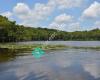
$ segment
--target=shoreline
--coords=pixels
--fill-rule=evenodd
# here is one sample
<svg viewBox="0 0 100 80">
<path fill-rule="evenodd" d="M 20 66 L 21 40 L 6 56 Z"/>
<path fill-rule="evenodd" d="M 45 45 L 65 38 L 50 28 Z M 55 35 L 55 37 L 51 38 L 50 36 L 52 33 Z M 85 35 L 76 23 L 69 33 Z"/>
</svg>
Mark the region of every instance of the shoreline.
<svg viewBox="0 0 100 80">
<path fill-rule="evenodd" d="M 65 49 L 69 48 L 80 49 L 100 49 L 100 46 L 96 46 L 98 47 L 94 46 L 96 47 L 86 47 L 82 46 L 84 47 L 80 46 L 82 47 L 78 46 L 73 46 L 59 45 L 47 45 L 42 48 L 42 44 L 30 44 L 32 45 L 28 44 L 30 45 L 26 44 L 20 44 L 22 45 L 17 44 L 19 45 L 15 44 L 0 44 L 0 51 L 3 50 L 8 50 L 6 49 L 10 50 L 8 49 L 13 50 L 35 50 L 33 49 L 38 47 L 43 49 L 44 50 L 54 50 Z"/>
</svg>

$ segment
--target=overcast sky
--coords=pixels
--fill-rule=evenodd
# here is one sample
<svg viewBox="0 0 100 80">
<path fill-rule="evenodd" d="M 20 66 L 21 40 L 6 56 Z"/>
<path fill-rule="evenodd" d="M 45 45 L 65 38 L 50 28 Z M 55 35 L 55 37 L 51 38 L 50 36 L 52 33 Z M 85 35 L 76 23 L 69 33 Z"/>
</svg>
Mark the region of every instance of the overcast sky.
<svg viewBox="0 0 100 80">
<path fill-rule="evenodd" d="M 100 28 L 100 0 L 0 0 L 0 14 L 7 17 L 11 20 L 15 20 L 18 24 L 22 24 L 26 26 L 37 27 L 55 28 L 58 29 L 67 31 L 84 30 L 90 30 L 96 28 Z"/>
</svg>

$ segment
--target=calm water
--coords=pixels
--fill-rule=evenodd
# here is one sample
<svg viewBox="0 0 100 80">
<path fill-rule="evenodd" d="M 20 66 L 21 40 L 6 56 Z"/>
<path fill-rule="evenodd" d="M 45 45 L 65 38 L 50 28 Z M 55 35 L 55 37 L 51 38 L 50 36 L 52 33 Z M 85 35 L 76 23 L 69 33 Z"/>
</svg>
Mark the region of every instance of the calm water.
<svg viewBox="0 0 100 80">
<path fill-rule="evenodd" d="M 86 47 L 84 46 L 89 47 L 95 47 L 100 46 L 100 41 L 47 41 L 49 42 L 45 41 L 33 41 L 35 42 L 31 41 L 29 42 L 20 42 L 16 44 L 47 44 L 45 43 L 50 44 L 54 44 L 52 45 L 56 44 L 55 45 L 61 44 L 61 45 L 74 46 L 79 46 L 79 47 L 83 46 Z"/>
<path fill-rule="evenodd" d="M 46 56 L 45 54 L 42 58 L 38 59 L 36 59 L 31 55 L 31 51 L 17 54 L 13 57 L 14 56 L 10 56 L 8 57 L 12 59 L 0 63 L 0 80 L 100 80 L 100 50 L 86 49 L 69 49 L 71 48 L 63 50 L 55 51 L 50 51 L 46 52 Z M 87 41 L 86 43 L 83 45 L 87 45 Z M 92 44 L 95 46 L 97 46 L 93 44 L 95 43 Z M 78 44 L 79 45 L 80 41 Z M 100 42 L 96 42 L 99 43 L 100 43 Z M 89 45 L 91 45 L 90 43 Z"/>
</svg>

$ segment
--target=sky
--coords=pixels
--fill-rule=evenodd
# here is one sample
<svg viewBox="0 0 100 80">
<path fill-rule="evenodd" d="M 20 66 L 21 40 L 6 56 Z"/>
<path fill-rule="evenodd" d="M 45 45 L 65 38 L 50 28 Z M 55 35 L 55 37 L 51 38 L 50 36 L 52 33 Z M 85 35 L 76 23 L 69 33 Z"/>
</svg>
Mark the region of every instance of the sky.
<svg viewBox="0 0 100 80">
<path fill-rule="evenodd" d="M 2 15 L 8 17 L 9 20 L 16 21 L 17 24 L 23 25 L 31 27 L 35 27 L 50 28 L 62 30 L 67 31 L 77 31 L 90 30 L 98 28 L 100 28 L 100 0 L 0 0 L 0 15 Z"/>
</svg>

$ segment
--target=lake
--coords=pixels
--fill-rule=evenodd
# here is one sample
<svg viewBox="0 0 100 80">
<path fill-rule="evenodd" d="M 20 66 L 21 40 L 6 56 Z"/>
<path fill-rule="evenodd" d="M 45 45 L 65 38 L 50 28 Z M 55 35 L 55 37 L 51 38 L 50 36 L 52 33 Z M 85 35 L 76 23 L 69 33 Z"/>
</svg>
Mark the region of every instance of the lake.
<svg viewBox="0 0 100 80">
<path fill-rule="evenodd" d="M 100 50 L 96 49 L 82 49 L 67 48 L 63 50 L 57 50 L 47 51 L 45 55 L 39 59 L 35 59 L 32 55 L 31 52 L 33 51 L 28 51 L 21 53 L 19 51 L 19 53 L 12 56 L 6 56 L 5 59 L 0 62 L 0 80 L 100 80 Z M 91 47 L 100 46 L 100 41 L 56 41 L 58 42 L 55 41 L 47 43 L 50 44 L 62 44 L 70 46 L 84 46 Z M 37 42 L 38 41 L 34 42 L 21 42 L 16 44 L 33 44 L 37 43 L 41 44 L 45 43 L 43 41 Z"/>
<path fill-rule="evenodd" d="M 60 44 L 61 45 L 72 46 L 85 47 L 96 47 L 100 46 L 100 41 L 29 41 L 31 42 L 27 41 L 29 42 L 17 42 L 17 44 L 45 44 L 43 45 L 48 44 L 59 45 Z"/>
</svg>

